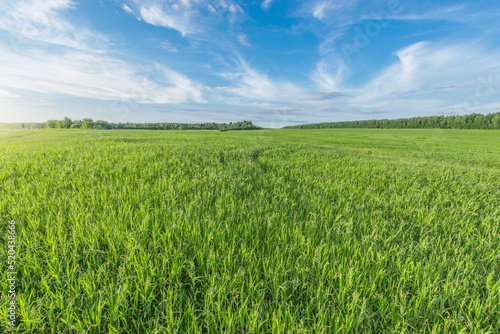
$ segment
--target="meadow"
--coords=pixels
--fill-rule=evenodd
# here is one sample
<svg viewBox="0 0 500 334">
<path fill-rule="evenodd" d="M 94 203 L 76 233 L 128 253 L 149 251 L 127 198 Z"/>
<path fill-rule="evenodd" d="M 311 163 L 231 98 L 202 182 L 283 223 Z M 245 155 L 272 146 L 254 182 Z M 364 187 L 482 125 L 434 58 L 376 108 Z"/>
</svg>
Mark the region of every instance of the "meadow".
<svg viewBox="0 0 500 334">
<path fill-rule="evenodd" d="M 0 130 L 0 263 L 7 263 L 7 222 L 16 220 L 17 254 L 16 263 L 17 321 L 13 333 L 449 333 L 498 333 L 500 328 L 500 132 L 484 130 L 380 129 L 271 130 L 247 131 L 49 130 Z M 2 270 L 1 329 L 6 329 L 8 275 Z"/>
</svg>

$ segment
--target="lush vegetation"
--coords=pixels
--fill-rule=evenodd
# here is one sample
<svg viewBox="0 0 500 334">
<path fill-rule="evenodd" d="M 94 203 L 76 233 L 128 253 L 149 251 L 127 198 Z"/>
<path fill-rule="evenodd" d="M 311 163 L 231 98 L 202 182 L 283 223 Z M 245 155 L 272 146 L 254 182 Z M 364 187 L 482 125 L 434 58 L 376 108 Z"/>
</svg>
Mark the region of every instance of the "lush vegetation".
<svg viewBox="0 0 500 334">
<path fill-rule="evenodd" d="M 18 244 L 18 330 L 24 333 L 351 333 L 495 333 L 500 327 L 500 141 L 497 131 L 340 129 L 335 131 L 326 130 L 198 131 L 0 131 L 0 239 L 6 246 L 7 220 L 16 219 Z M 2 291 L 0 303 L 4 316 L 8 299 Z M 7 262 L 7 252 L 1 251 L 1 262 Z M 1 282 L 6 287 L 5 270 Z"/>
<path fill-rule="evenodd" d="M 100 120 L 94 121 L 89 118 L 85 118 L 82 120 L 72 120 L 68 117 L 66 117 L 62 120 L 49 120 L 45 123 L 0 123 L 0 128 L 13 129 L 37 129 L 48 128 L 71 129 L 96 129 L 100 130 L 123 129 L 135 129 L 158 130 L 222 130 L 226 131 L 233 130 L 252 130 L 261 129 L 260 127 L 253 125 L 251 121 L 247 121 L 224 123 L 144 123 L 111 123 Z"/>
<path fill-rule="evenodd" d="M 344 122 L 330 122 L 290 126 L 286 128 L 305 129 L 340 128 L 360 128 L 413 129 L 428 129 L 432 128 L 451 129 L 500 129 L 500 112 L 485 115 L 476 113 L 460 116 L 456 115 L 446 116 L 433 116 L 395 119 L 391 120 L 387 119 L 379 120 L 350 121 Z"/>
</svg>

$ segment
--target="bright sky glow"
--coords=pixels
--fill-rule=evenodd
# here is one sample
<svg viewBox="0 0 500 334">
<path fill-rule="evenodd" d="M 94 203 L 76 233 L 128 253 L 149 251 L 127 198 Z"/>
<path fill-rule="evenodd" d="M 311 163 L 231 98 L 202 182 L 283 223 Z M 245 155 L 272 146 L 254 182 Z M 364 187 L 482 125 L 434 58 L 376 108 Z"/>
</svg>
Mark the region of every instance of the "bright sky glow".
<svg viewBox="0 0 500 334">
<path fill-rule="evenodd" d="M 293 1 L 278 0 L 248 1 L 226 0 L 85 0 L 0 0 L 0 122 L 25 122 L 70 117 L 76 119 L 87 117 L 115 122 L 218 122 L 249 120 L 260 126 L 273 127 L 314 122 L 492 112 L 500 111 L 500 2 L 488 0 L 463 1 L 331 0 Z"/>
</svg>

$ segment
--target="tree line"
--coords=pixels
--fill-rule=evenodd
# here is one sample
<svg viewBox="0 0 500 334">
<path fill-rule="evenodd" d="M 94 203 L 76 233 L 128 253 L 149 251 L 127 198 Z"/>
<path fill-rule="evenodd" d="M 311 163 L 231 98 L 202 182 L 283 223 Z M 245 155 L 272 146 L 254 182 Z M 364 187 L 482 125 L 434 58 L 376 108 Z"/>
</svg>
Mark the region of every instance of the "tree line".
<svg viewBox="0 0 500 334">
<path fill-rule="evenodd" d="M 73 120 L 66 116 L 63 120 L 49 120 L 44 123 L 0 123 L 0 128 L 23 129 L 48 129 L 52 128 L 67 129 L 88 129 L 101 130 L 124 129 L 136 129 L 159 130 L 219 130 L 223 131 L 234 130 L 254 130 L 261 129 L 261 127 L 256 126 L 250 121 L 246 121 L 223 123 L 189 123 L 133 123 L 129 122 L 125 123 L 112 123 L 101 120 L 94 121 L 90 118 L 85 118 L 82 120 Z"/>
<path fill-rule="evenodd" d="M 454 129 L 500 129 L 500 112 L 485 115 L 476 113 L 466 115 L 434 116 L 393 119 L 371 120 L 336 122 L 329 122 L 305 124 L 284 127 L 288 129 L 311 129 L 334 128 L 397 128 L 420 129 L 431 128 Z M 59 128 L 64 129 L 103 129 L 107 130 L 116 129 L 136 129 L 159 130 L 219 130 L 223 131 L 232 130 L 251 130 L 262 129 L 249 121 L 222 123 L 207 122 L 203 123 L 133 123 L 129 122 L 125 123 L 112 123 L 101 120 L 94 121 L 88 117 L 81 120 L 71 120 L 68 116 L 61 120 L 49 120 L 44 123 L 0 123 L 0 128 L 25 129 Z"/>
<path fill-rule="evenodd" d="M 245 121 L 225 123 L 205 122 L 207 123 L 121 123 L 113 124 L 115 129 L 138 129 L 161 130 L 254 130 L 261 129 L 261 127 L 256 126 L 250 121 Z"/>
<path fill-rule="evenodd" d="M 496 112 L 485 115 L 476 113 L 465 115 L 437 116 L 417 117 L 409 118 L 373 120 L 334 122 L 327 122 L 290 126 L 284 127 L 290 129 L 311 129 L 334 128 L 387 128 L 394 129 L 398 128 L 417 129 L 435 128 L 448 129 L 500 129 L 500 112 Z"/>
</svg>

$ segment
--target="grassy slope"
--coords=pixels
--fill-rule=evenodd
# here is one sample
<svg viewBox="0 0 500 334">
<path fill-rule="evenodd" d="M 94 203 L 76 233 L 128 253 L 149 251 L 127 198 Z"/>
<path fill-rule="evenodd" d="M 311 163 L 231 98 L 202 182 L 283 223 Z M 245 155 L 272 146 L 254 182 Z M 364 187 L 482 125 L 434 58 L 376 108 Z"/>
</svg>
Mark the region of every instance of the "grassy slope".
<svg viewBox="0 0 500 334">
<path fill-rule="evenodd" d="M 271 130 L 251 132 L 67 131 L 0 131 L 0 208 L 2 244 L 6 244 L 6 220 L 13 218 L 17 220 L 19 301 L 18 310 L 22 330 L 61 333 L 74 333 L 251 332 L 423 332 L 495 331 L 500 325 L 500 133 L 494 131 L 333 129 L 329 130 Z M 2 313 L 6 310 L 6 293 L 1 294 Z M 6 263 L 6 252 L 1 251 L 1 263 Z"/>
</svg>

